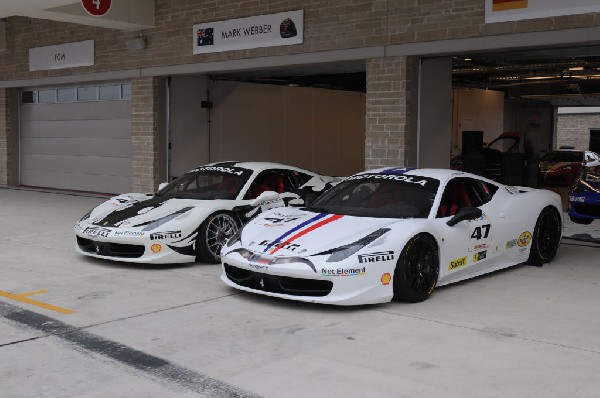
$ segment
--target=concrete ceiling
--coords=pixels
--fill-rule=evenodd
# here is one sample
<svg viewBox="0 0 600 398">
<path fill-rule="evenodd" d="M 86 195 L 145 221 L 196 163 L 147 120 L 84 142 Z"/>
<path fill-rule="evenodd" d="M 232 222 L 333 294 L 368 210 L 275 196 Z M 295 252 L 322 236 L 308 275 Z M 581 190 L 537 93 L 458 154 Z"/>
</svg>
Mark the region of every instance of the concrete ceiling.
<svg viewBox="0 0 600 398">
<path fill-rule="evenodd" d="M 82 6 L 81 1 L 69 0 L 0 0 L 0 18 L 6 18 L 12 16 L 20 16 L 80 24 L 115 29 L 132 31 L 154 27 L 154 0 L 113 0 L 109 11 L 105 16 L 97 17 L 89 15 Z"/>
</svg>

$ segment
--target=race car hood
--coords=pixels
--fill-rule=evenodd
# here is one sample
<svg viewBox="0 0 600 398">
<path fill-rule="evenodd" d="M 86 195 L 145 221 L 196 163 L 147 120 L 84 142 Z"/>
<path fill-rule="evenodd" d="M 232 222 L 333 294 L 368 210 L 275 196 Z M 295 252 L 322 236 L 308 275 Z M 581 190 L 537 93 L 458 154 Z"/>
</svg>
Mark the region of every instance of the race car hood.
<svg viewBox="0 0 600 398">
<path fill-rule="evenodd" d="M 136 194 L 125 194 L 113 198 L 95 208 L 90 214 L 88 222 L 95 225 L 106 227 L 127 227 L 128 229 L 153 230 L 159 220 L 163 220 L 162 224 L 174 219 L 181 219 L 186 217 L 194 211 L 197 212 L 212 208 L 218 207 L 218 200 L 212 200 L 208 201 L 172 198 L 158 196 L 154 195 Z"/>
<path fill-rule="evenodd" d="M 262 214 L 244 227 L 241 237 L 242 246 L 254 252 L 262 252 L 277 256 L 304 256 L 318 254 L 356 241 L 379 229 L 399 221 L 395 219 L 373 218 L 312 212 L 291 208 L 278 208 Z"/>
</svg>

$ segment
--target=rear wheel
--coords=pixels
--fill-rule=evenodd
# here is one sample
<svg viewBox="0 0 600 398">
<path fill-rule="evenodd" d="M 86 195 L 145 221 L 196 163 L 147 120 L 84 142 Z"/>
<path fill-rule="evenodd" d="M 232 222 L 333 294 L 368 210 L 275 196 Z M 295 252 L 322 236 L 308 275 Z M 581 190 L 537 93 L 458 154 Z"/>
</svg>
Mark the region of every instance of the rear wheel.
<svg viewBox="0 0 600 398">
<path fill-rule="evenodd" d="M 593 219 L 584 218 L 570 217 L 571 221 L 578 224 L 588 225 L 592 223 L 593 221 Z"/>
<path fill-rule="evenodd" d="M 240 223 L 234 214 L 227 212 L 218 212 L 209 216 L 200 227 L 196 241 L 196 260 L 201 262 L 212 263 L 218 263 L 220 260 L 220 251 L 222 247 L 227 241 L 240 227 Z"/>
<path fill-rule="evenodd" d="M 429 297 L 435 288 L 439 274 L 439 256 L 437 244 L 433 238 L 428 235 L 422 234 L 414 237 L 408 242 L 402 251 L 399 258 L 395 269 L 393 281 L 394 300 L 414 303 L 423 301 Z"/>
<path fill-rule="evenodd" d="M 551 261 L 556 254 L 560 243 L 561 233 L 561 220 L 557 210 L 549 206 L 542 210 L 537 220 L 532 240 L 529 262 L 536 264 L 543 264 Z"/>
</svg>

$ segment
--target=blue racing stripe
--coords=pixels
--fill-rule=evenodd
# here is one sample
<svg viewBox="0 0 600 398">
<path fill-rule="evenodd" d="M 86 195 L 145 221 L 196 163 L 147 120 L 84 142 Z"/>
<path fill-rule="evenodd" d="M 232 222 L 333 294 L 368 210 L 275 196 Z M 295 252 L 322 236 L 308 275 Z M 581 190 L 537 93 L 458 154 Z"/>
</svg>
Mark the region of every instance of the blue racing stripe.
<svg viewBox="0 0 600 398">
<path fill-rule="evenodd" d="M 380 174 L 403 174 L 409 171 L 415 170 L 415 168 L 394 168 L 390 169 L 387 169 L 380 172 Z"/>
<path fill-rule="evenodd" d="M 298 225 L 292 229 L 282 235 L 276 239 L 270 244 L 265 248 L 264 252 L 266 252 L 272 247 L 276 244 L 282 242 L 282 240 L 302 228 L 318 220 L 327 216 L 329 214 L 325 213 L 321 213 L 316 216 Z"/>
</svg>

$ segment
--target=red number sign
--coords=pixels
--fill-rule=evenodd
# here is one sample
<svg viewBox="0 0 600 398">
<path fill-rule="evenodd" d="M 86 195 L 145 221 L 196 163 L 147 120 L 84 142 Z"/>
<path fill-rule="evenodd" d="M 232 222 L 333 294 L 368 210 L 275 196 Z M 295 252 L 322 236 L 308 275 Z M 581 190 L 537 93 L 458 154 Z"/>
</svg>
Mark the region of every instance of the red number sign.
<svg viewBox="0 0 600 398">
<path fill-rule="evenodd" d="M 110 10 L 111 4 L 111 0 L 81 0 L 82 5 L 89 14 L 93 16 L 102 16 L 106 14 Z"/>
</svg>

